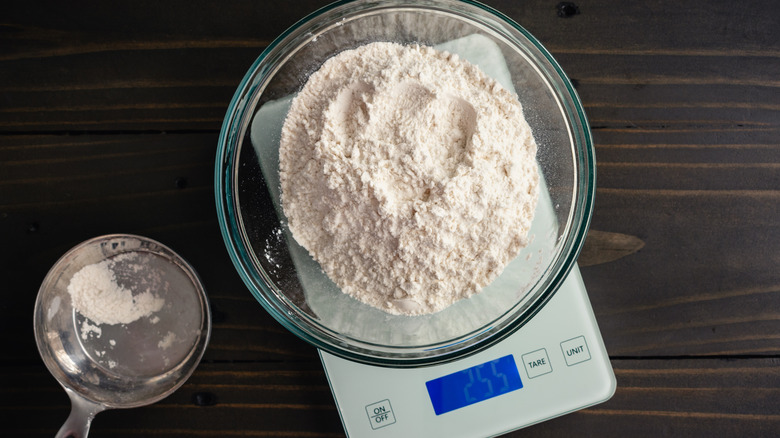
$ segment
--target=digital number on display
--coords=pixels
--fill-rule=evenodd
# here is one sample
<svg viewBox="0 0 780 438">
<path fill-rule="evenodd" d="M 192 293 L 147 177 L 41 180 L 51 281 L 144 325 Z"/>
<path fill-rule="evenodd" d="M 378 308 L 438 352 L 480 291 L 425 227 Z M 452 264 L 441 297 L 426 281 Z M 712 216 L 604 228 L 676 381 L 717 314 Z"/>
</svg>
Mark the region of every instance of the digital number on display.
<svg viewBox="0 0 780 438">
<path fill-rule="evenodd" d="M 501 395 L 519 389 L 523 387 L 513 355 L 506 356 L 426 382 L 427 389 L 436 414 L 439 415 Z"/>
</svg>

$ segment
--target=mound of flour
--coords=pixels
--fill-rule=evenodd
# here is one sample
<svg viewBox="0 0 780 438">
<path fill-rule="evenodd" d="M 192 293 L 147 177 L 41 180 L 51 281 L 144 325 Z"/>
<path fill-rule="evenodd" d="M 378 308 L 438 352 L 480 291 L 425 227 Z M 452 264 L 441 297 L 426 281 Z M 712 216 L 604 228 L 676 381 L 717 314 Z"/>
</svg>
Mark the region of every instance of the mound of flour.
<svg viewBox="0 0 780 438">
<path fill-rule="evenodd" d="M 365 303 L 394 314 L 416 315 L 436 312 L 475 293 L 492 281 L 526 244 L 537 201 L 539 178 L 535 157 L 537 147 L 517 98 L 473 65 L 454 56 L 428 47 L 379 42 L 342 52 L 325 62 L 310 78 L 294 100 L 283 126 L 279 153 L 281 201 L 291 233 L 344 292 Z"/>
</svg>

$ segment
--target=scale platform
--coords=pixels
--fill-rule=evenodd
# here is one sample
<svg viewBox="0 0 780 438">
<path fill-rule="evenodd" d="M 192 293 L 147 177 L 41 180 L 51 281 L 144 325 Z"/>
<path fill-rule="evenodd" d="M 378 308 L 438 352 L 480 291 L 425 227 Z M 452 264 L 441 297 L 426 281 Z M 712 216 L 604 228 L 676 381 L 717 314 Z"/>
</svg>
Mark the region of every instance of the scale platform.
<svg viewBox="0 0 780 438">
<path fill-rule="evenodd" d="M 615 393 L 616 381 L 577 265 L 551 299 L 532 320 L 515 333 L 498 344 L 464 359 L 440 365 L 418 368 L 392 368 L 372 366 L 353 362 L 320 350 L 320 356 L 346 432 L 349 437 L 486 437 L 499 435 L 604 402 Z"/>
</svg>

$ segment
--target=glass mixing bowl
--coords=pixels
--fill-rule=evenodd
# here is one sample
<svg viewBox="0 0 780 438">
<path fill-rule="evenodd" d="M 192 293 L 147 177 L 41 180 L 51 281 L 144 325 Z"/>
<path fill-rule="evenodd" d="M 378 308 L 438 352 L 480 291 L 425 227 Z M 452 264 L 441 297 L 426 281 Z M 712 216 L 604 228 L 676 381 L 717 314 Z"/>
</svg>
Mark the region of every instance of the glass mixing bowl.
<svg viewBox="0 0 780 438">
<path fill-rule="evenodd" d="M 384 366 L 413 367 L 445 362 L 480 351 L 518 330 L 542 308 L 567 276 L 578 255 L 590 222 L 595 186 L 595 166 L 592 142 L 583 108 L 571 84 L 555 60 L 533 36 L 509 18 L 484 5 L 469 1 L 437 0 L 357 1 L 332 3 L 301 20 L 276 39 L 259 57 L 241 82 L 228 109 L 220 135 L 215 172 L 215 189 L 220 227 L 231 259 L 250 292 L 274 318 L 295 334 L 319 348 L 354 361 Z M 543 179 L 529 245 L 483 292 L 434 314 L 413 317 L 387 314 L 343 294 L 290 235 L 279 201 L 278 151 L 281 128 L 291 100 L 323 62 L 339 52 L 375 41 L 430 45 L 460 55 L 517 94 L 538 145 L 537 161 Z"/>
</svg>

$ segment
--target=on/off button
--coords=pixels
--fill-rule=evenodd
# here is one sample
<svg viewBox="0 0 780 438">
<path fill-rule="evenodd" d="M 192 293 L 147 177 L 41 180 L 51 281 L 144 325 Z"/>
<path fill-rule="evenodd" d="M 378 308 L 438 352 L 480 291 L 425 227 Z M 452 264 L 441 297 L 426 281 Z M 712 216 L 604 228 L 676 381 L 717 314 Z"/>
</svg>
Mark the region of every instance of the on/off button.
<svg viewBox="0 0 780 438">
<path fill-rule="evenodd" d="M 389 399 L 386 399 L 366 406 L 366 410 L 372 429 L 376 429 L 390 425 L 396 422 Z"/>
</svg>

